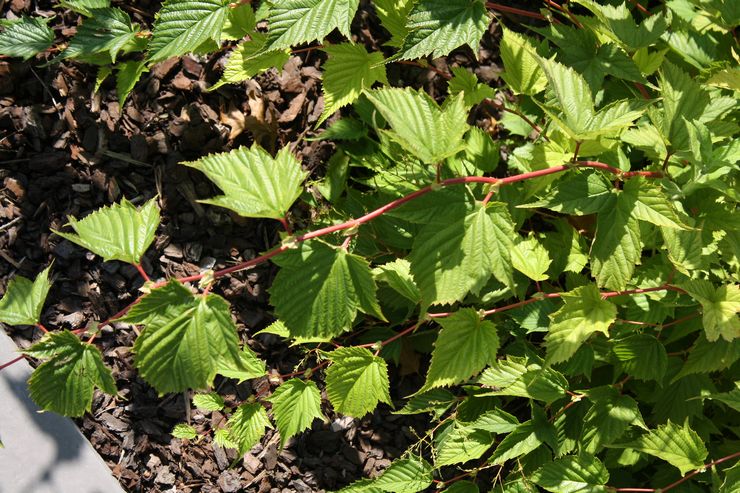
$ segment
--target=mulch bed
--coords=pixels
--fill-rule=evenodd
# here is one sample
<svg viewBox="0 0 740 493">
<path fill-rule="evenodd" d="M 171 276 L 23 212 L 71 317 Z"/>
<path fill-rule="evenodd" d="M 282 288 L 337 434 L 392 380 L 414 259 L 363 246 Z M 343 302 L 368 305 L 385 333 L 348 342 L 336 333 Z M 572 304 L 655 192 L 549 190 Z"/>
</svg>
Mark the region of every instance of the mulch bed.
<svg viewBox="0 0 740 493">
<path fill-rule="evenodd" d="M 189 56 L 160 63 L 146 73 L 123 107 L 118 103 L 113 81 L 106 81 L 98 93 L 94 93 L 95 67 L 71 63 L 49 65 L 0 58 L 0 277 L 0 291 L 16 273 L 31 278 L 53 260 L 54 283 L 41 319 L 49 327 L 75 329 L 112 315 L 135 299 L 142 281 L 134 268 L 118 262 L 107 262 L 51 233 L 64 227 L 67 215 L 79 216 L 124 197 L 138 204 L 158 194 L 163 218 L 157 237 L 142 263 L 152 278 L 192 275 L 205 268 L 224 267 L 253 257 L 279 242 L 277 222 L 245 219 L 195 201 L 214 195 L 214 186 L 197 172 L 177 163 L 256 142 L 272 151 L 289 144 L 315 177 L 333 152 L 332 143 L 305 140 L 318 133 L 313 129 L 323 108 L 319 68 L 324 53 L 316 51 L 293 56 L 280 75 L 275 70 L 246 83 L 205 92 L 218 79 L 226 50 L 207 57 Z M 360 421 L 342 417 L 325 408 L 328 423 L 315 422 L 313 429 L 289 441 L 281 451 L 277 433 L 270 430 L 260 444 L 242 458 L 213 444 L 207 433 L 201 441 L 186 441 L 170 437 L 173 426 L 188 419 L 200 431 L 214 430 L 225 417 L 220 413 L 189 410 L 186 394 L 158 396 L 135 372 L 130 351 L 137 333 L 128 325 L 106 326 L 98 342 L 120 390 L 119 398 L 97 394 L 91 413 L 76 422 L 127 491 L 314 492 L 338 488 L 360 478 L 378 474 L 422 435 L 428 417 L 394 416 L 386 405 Z M 301 355 L 274 336 L 252 336 L 272 321 L 266 291 L 276 270 L 267 264 L 220 281 L 214 289 L 232 304 L 242 340 L 259 353 L 273 373 L 290 373 Z M 479 62 L 467 48 L 434 63 L 443 71 L 451 64 L 474 67 L 481 80 L 495 85 L 500 71 L 494 60 L 496 23 L 484 39 Z M 396 64 L 389 66 L 389 80 L 426 88 L 434 97 L 446 93 L 446 81 L 429 70 Z M 265 378 L 237 385 L 230 379 L 216 380 L 216 389 L 231 405 L 276 387 Z M 363 33 L 360 41 L 377 48 L 385 41 L 371 36 L 381 31 L 368 3 L 364 1 L 352 32 Z M 2 18 L 52 12 L 50 1 L 0 1 Z M 150 24 L 158 2 L 113 2 L 128 11 L 136 22 Z M 393 397 L 399 400 L 419 388 L 421 377 L 392 375 Z M 70 36 L 79 17 L 55 8 L 52 26 L 58 35 Z M 20 347 L 27 347 L 42 335 L 36 328 L 7 328 Z M 483 128 L 496 124 L 484 107 L 473 118 Z M 293 213 L 298 222 L 308 212 L 297 208 Z"/>
</svg>

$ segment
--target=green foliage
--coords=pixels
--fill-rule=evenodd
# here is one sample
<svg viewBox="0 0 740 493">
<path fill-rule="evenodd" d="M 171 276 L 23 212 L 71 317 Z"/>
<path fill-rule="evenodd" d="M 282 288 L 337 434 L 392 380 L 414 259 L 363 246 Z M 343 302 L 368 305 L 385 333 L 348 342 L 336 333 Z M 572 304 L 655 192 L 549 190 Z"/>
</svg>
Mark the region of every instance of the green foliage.
<svg viewBox="0 0 740 493">
<path fill-rule="evenodd" d="M 90 11 L 91 17 L 83 21 L 76 33 L 65 50 L 60 54 L 60 58 L 74 58 L 93 63 L 115 63 L 120 52 L 137 51 L 143 49 L 146 43 L 142 43 L 143 38 L 136 37 L 140 31 L 138 25 L 132 24 L 130 17 L 127 13 L 118 8 L 103 8 Z"/>
<path fill-rule="evenodd" d="M 48 20 L 38 17 L 30 18 L 25 16 L 20 19 L 14 21 L 0 20 L 0 27 L 2 27 L 0 34 L 0 54 L 13 57 L 17 57 L 27 60 L 50 47 L 54 41 L 54 33 L 47 25 Z"/>
<path fill-rule="evenodd" d="M 247 403 L 239 406 L 227 422 L 228 440 L 236 445 L 238 452 L 242 455 L 250 450 L 253 446 L 257 444 L 267 428 L 272 428 L 269 418 L 265 409 L 260 403 Z"/>
<path fill-rule="evenodd" d="M 290 57 L 290 53 L 288 49 L 264 51 L 266 35 L 258 31 L 250 32 L 250 40 L 241 42 L 230 54 L 221 79 L 209 89 L 214 90 L 223 85 L 231 83 L 237 83 L 253 77 L 274 67 L 280 71 Z"/>
<path fill-rule="evenodd" d="M 12 325 L 33 325 L 39 323 L 42 309 L 51 285 L 48 278 L 51 265 L 39 274 L 33 282 L 19 275 L 11 280 L 4 295 L 0 300 L 0 322 Z"/>
<path fill-rule="evenodd" d="M 555 460 L 546 464 L 535 472 L 531 480 L 548 491 L 555 493 L 571 493 L 579 491 L 606 491 L 599 487 L 606 484 L 609 479 L 609 474 L 606 468 L 596 457 L 586 454 L 581 454 L 577 456 L 566 456 Z"/>
<path fill-rule="evenodd" d="M 281 447 L 291 437 L 309 428 L 315 418 L 324 418 L 321 409 L 321 396 L 315 382 L 292 379 L 282 384 L 272 395 L 270 401 L 277 426 L 281 436 Z"/>
<path fill-rule="evenodd" d="M 361 417 L 375 409 L 378 403 L 383 402 L 392 406 L 389 390 L 389 383 L 386 363 L 383 359 L 373 355 L 367 348 L 340 348 L 329 354 L 332 363 L 326 373 L 326 389 L 329 400 L 335 409 L 340 413 L 356 417 Z"/>
<path fill-rule="evenodd" d="M 270 26 L 265 46 L 265 50 L 273 50 L 282 49 L 316 40 L 321 40 L 333 30 L 337 29 L 346 37 L 350 38 L 350 25 L 359 5 L 359 0 L 283 0 L 279 1 L 269 0 L 269 16 L 267 18 Z"/>
<path fill-rule="evenodd" d="M 193 404 L 196 408 L 207 411 L 219 411 L 223 409 L 225 405 L 223 398 L 219 395 L 215 393 L 211 392 L 206 394 L 197 394 L 193 396 Z"/>
<path fill-rule="evenodd" d="M 197 431 L 190 425 L 184 423 L 180 423 L 175 426 L 170 434 L 175 438 L 186 439 L 195 439 L 198 435 Z"/>
</svg>

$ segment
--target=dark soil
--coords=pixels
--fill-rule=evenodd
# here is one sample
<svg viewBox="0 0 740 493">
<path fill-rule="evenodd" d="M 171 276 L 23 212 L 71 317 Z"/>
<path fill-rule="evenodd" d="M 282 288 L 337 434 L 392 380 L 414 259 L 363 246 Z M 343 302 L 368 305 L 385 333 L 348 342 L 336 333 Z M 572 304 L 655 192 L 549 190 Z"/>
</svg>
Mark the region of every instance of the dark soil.
<svg viewBox="0 0 740 493">
<path fill-rule="evenodd" d="M 27 63 L 0 57 L 0 289 L 16 274 L 33 277 L 53 260 L 54 283 L 41 319 L 47 327 L 77 329 L 115 314 L 137 297 L 142 280 L 134 268 L 118 262 L 106 262 L 51 233 L 63 227 L 69 214 L 77 217 L 124 197 L 137 204 L 157 195 L 164 220 L 142 265 L 153 279 L 194 274 L 205 268 L 221 268 L 255 256 L 278 242 L 278 223 L 240 218 L 221 209 L 198 204 L 196 200 L 214 195 L 214 186 L 200 174 L 177 163 L 256 142 L 271 151 L 290 144 L 303 161 L 304 168 L 319 176 L 333 151 L 332 143 L 307 141 L 323 108 L 320 74 L 321 51 L 294 55 L 281 74 L 274 70 L 249 82 L 208 93 L 204 90 L 218 80 L 226 51 L 207 57 L 187 57 L 162 62 L 145 74 L 122 108 L 111 80 L 94 94 L 95 67 L 67 62 L 44 67 L 41 58 Z M 391 415 L 387 406 L 360 420 L 339 417 L 327 408 L 328 423 L 315 422 L 313 429 L 293 439 L 280 451 L 277 432 L 271 431 L 243 458 L 212 444 L 209 435 L 197 442 L 171 438 L 172 426 L 188 419 L 202 433 L 217 427 L 224 415 L 187 409 L 188 395 L 158 395 L 134 371 L 130 351 L 137 333 L 129 325 L 106 327 L 98 341 L 120 389 L 119 398 L 97 394 L 92 412 L 77 422 L 127 491 L 313 492 L 334 489 L 383 470 L 422 434 L 428 417 L 410 418 Z M 273 336 L 252 336 L 272 321 L 265 291 L 275 271 L 267 264 L 219 282 L 214 289 L 232 304 L 242 339 L 267 361 L 271 373 L 290 373 L 301 355 Z M 498 72 L 495 22 L 483 42 L 478 62 L 467 48 L 434 62 L 444 72 L 449 64 L 473 67 L 481 80 L 496 85 Z M 51 22 L 60 40 L 72 35 L 78 16 L 29 0 L 0 1 L 0 13 L 4 19 L 24 14 L 58 16 Z M 447 81 L 430 70 L 396 64 L 388 66 L 391 83 L 424 87 L 434 96 L 444 96 Z M 217 380 L 216 388 L 232 405 L 277 386 L 265 378 L 239 385 L 230 380 Z M 369 34 L 382 32 L 371 8 L 364 1 L 352 32 L 363 33 L 359 40 L 376 49 L 385 41 Z M 150 24 L 158 2 L 115 2 L 142 24 Z M 420 376 L 394 377 L 393 399 L 401 399 L 419 388 Z M 5 328 L 25 348 L 42 335 L 36 328 Z M 483 106 L 474 117 L 480 126 L 494 131 L 496 122 Z M 307 212 L 297 209 L 293 218 L 298 224 Z"/>
</svg>

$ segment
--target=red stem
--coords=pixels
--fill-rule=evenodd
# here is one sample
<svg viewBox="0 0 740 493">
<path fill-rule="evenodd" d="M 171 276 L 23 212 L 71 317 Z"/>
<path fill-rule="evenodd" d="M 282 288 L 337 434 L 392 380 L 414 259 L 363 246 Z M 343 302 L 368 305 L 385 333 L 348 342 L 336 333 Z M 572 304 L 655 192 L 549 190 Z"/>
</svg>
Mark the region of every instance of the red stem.
<svg viewBox="0 0 740 493">
<path fill-rule="evenodd" d="M 537 13 L 528 11 L 491 2 L 486 2 L 486 7 L 500 12 L 504 12 L 523 16 L 543 20 L 547 19 L 541 14 Z"/>
<path fill-rule="evenodd" d="M 25 355 L 21 355 L 14 359 L 1 365 L 0 366 L 0 370 L 2 370 L 5 368 L 10 366 L 23 359 L 24 359 Z"/>
<path fill-rule="evenodd" d="M 39 323 L 37 323 L 36 326 L 38 329 L 45 333 L 48 333 L 49 331 L 43 324 Z"/>
<path fill-rule="evenodd" d="M 150 278 L 149 277 L 141 265 L 141 264 L 136 263 L 131 264 L 134 266 L 145 281 L 146 282 L 150 282 Z"/>
<path fill-rule="evenodd" d="M 288 221 L 287 222 L 287 218 L 283 217 L 278 219 L 281 223 L 288 235 L 292 235 L 293 233 L 290 225 Z"/>
</svg>

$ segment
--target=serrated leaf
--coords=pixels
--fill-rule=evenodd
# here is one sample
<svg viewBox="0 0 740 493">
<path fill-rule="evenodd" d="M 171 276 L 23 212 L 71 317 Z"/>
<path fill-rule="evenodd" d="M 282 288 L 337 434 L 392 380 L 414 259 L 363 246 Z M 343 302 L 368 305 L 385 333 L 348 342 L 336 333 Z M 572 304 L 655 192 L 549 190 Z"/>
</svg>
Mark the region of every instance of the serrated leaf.
<svg viewBox="0 0 740 493">
<path fill-rule="evenodd" d="M 606 446 L 623 436 L 631 424 L 635 424 L 646 429 L 636 401 L 628 396 L 622 395 L 613 387 L 607 386 L 590 389 L 587 394 L 592 404 L 585 416 L 582 435 L 580 439 L 580 445 L 582 450 L 592 454 L 598 453 Z"/>
<path fill-rule="evenodd" d="M 531 208 L 542 207 L 565 214 L 586 215 L 604 211 L 610 208 L 614 199 L 613 187 L 598 173 L 578 173 L 556 182 L 549 193 L 539 201 L 518 206 L 522 208 Z"/>
<path fill-rule="evenodd" d="M 50 47 L 54 41 L 54 33 L 47 25 L 48 20 L 41 17 L 29 17 L 23 16 L 22 18 L 14 21 L 9 21 L 3 20 L 0 25 L 4 29 L 0 33 L 0 54 L 13 57 L 17 57 L 27 60 Z"/>
<path fill-rule="evenodd" d="M 651 184 L 644 178 L 639 177 L 628 180 L 624 185 L 624 192 L 630 196 L 634 201 L 634 207 L 632 211 L 633 217 L 646 222 L 662 227 L 687 230 L 690 229 L 679 216 L 678 212 L 675 207 L 668 199 L 664 192 L 657 186 Z"/>
<path fill-rule="evenodd" d="M 562 112 L 565 119 L 563 130 L 569 130 L 575 136 L 586 133 L 589 129 L 589 122 L 595 114 L 592 92 L 583 76 L 571 68 L 557 62 L 537 57 L 538 61 L 559 104 L 559 108 Z"/>
<path fill-rule="evenodd" d="M 538 364 L 529 362 L 523 358 L 510 356 L 505 359 L 498 360 L 483 372 L 477 381 L 482 385 L 491 388 L 491 394 L 498 395 L 520 396 L 550 403 L 563 397 L 568 389 L 568 381 L 562 374 L 549 367 L 544 368 Z"/>
<path fill-rule="evenodd" d="M 448 84 L 448 90 L 450 98 L 455 98 L 459 93 L 463 93 L 464 102 L 465 106 L 469 108 L 478 104 L 487 98 L 493 98 L 495 94 L 494 89 L 487 85 L 479 83 L 477 77 L 466 69 L 462 67 L 453 67 L 451 70 L 453 75 Z"/>
<path fill-rule="evenodd" d="M 454 421 L 452 425 L 441 433 L 435 444 L 436 455 L 434 459 L 434 464 L 437 468 L 449 465 L 467 462 L 467 461 L 480 458 L 493 444 L 495 440 L 494 435 L 488 431 L 475 428 L 467 424 Z"/>
<path fill-rule="evenodd" d="M 410 60 L 424 57 L 431 54 L 433 58 L 445 56 L 457 47 L 467 44 L 477 56 L 478 46 L 489 22 L 489 15 L 482 0 L 421 0 L 413 7 L 408 16 L 406 26 L 407 33 L 399 52 L 393 59 Z"/>
<path fill-rule="evenodd" d="M 221 40 L 239 40 L 248 34 L 254 31 L 256 24 L 255 14 L 251 3 L 242 3 L 235 7 L 230 6 L 221 31 Z"/>
<path fill-rule="evenodd" d="M 467 130 L 467 114 L 462 97 L 451 99 L 442 109 L 426 92 L 395 88 L 385 88 L 367 92 L 367 97 L 390 124 L 393 130 L 391 136 L 403 147 L 427 164 L 436 164 L 457 153 L 460 149 L 462 137 Z"/>
<path fill-rule="evenodd" d="M 372 272 L 375 280 L 378 282 L 383 282 L 405 298 L 414 303 L 420 302 L 421 298 L 421 294 L 415 283 L 411 274 L 409 261 L 405 259 L 397 259 L 374 268 Z"/>
<path fill-rule="evenodd" d="M 511 90 L 518 94 L 534 95 L 544 90 L 547 85 L 547 79 L 536 58 L 536 49 L 532 40 L 526 36 L 504 28 L 500 46 L 500 51 L 505 70 L 501 75 Z"/>
<path fill-rule="evenodd" d="M 441 417 L 457 400 L 454 394 L 444 389 L 437 388 L 422 393 L 418 393 L 412 396 L 401 410 L 393 412 L 396 414 L 410 415 L 431 412 L 437 418 Z"/>
<path fill-rule="evenodd" d="M 737 315 L 740 311 L 740 285 L 734 284 L 728 284 L 715 288 L 710 282 L 701 280 L 690 280 L 680 286 L 702 305 L 703 313 L 703 324 L 706 337 L 709 342 L 717 341 L 720 337 L 730 342 L 740 337 L 740 320 Z"/>
<path fill-rule="evenodd" d="M 576 456 L 567 456 L 556 459 L 546 464 L 532 474 L 531 480 L 549 492 L 558 493 L 593 492 L 607 491 L 605 485 L 609 478 L 609 472 L 599 459 L 589 454 L 580 454 Z"/>
<path fill-rule="evenodd" d="M 235 367 L 241 364 L 236 326 L 232 320 L 228 302 L 215 294 L 196 296 L 176 280 L 171 280 L 167 285 L 153 290 L 145 296 L 120 320 L 130 323 L 144 325 L 144 329 L 136 340 L 133 349 L 135 356 L 134 362 L 142 377 L 160 393 L 184 391 L 190 389 L 201 389 L 209 387 L 220 367 L 227 361 Z"/>
<path fill-rule="evenodd" d="M 10 281 L 4 294 L 0 300 L 0 322 L 12 325 L 34 325 L 39 323 L 42 309 L 49 290 L 51 286 L 48 276 L 51 265 L 37 275 L 33 282 L 21 276 L 16 276 Z"/>
<path fill-rule="evenodd" d="M 638 334 L 626 338 L 614 344 L 613 351 L 617 358 L 620 362 L 625 373 L 635 378 L 643 380 L 652 380 L 661 382 L 667 370 L 668 360 L 667 354 L 665 348 L 654 336 L 645 334 Z"/>
<path fill-rule="evenodd" d="M 717 393 L 704 396 L 706 398 L 717 401 L 721 402 L 725 404 L 736 411 L 740 412 L 740 386 L 728 392 L 722 393 Z"/>
<path fill-rule="evenodd" d="M 62 59 L 72 58 L 85 60 L 104 53 L 114 64 L 118 54 L 123 51 L 143 49 L 146 41 L 142 38 L 136 38 L 140 28 L 131 22 L 130 15 L 118 8 L 103 8 L 90 11 L 92 16 L 81 23 L 75 35 L 70 41 L 66 49 L 58 57 Z"/>
<path fill-rule="evenodd" d="M 405 26 L 408 15 L 411 9 L 415 5 L 415 0 L 376 0 L 373 4 L 381 24 L 391 35 L 391 40 L 386 43 L 386 45 L 397 47 L 401 46 L 408 32 Z"/>
<path fill-rule="evenodd" d="M 359 0 L 285 0 L 277 1 L 271 0 L 269 4 L 270 8 L 268 17 L 269 29 L 265 50 L 271 50 L 282 49 L 316 40 L 322 41 L 332 30 L 337 29 L 346 37 L 350 39 L 350 25 L 359 5 Z"/>
<path fill-rule="evenodd" d="M 68 216 L 69 224 L 75 233 L 66 233 L 54 231 L 58 235 L 95 253 L 107 261 L 116 260 L 137 264 L 153 240 L 160 220 L 159 208 L 155 198 L 138 208 L 124 198 L 120 203 L 98 209 L 81 220 Z"/>
<path fill-rule="evenodd" d="M 457 481 L 449 487 L 442 492 L 444 493 L 481 493 L 478 487 L 475 483 L 465 480 Z"/>
<path fill-rule="evenodd" d="M 608 336 L 609 326 L 615 321 L 617 312 L 616 306 L 607 300 L 602 299 L 599 290 L 592 283 L 561 295 L 565 304 L 556 312 L 550 315 L 551 323 L 548 333 L 545 338 L 547 350 L 546 360 L 550 364 L 568 360 L 589 337 L 596 332 L 601 332 Z"/>
<path fill-rule="evenodd" d="M 411 271 L 422 294 L 424 302 L 428 304 L 447 304 L 462 300 L 470 292 L 477 293 L 492 276 L 509 286 L 513 285 L 513 273 L 510 259 L 515 235 L 513 223 L 505 206 L 498 203 L 489 203 L 487 207 L 478 205 L 474 211 L 463 217 L 455 214 L 446 225 L 429 224 L 416 237 L 409 257 L 411 264 Z"/>
<path fill-rule="evenodd" d="M 363 258 L 317 240 L 302 243 L 295 250 L 290 250 L 275 258 L 275 263 L 281 267 L 270 289 L 272 303 L 278 316 L 288 328 L 292 337 L 331 339 L 349 329 L 358 311 L 383 319 L 376 297 L 376 288 L 368 262 Z"/>
<path fill-rule="evenodd" d="M 228 419 L 227 425 L 229 432 L 229 438 L 235 443 L 240 454 L 244 454 L 253 448 L 257 444 L 264 434 L 265 430 L 272 427 L 265 409 L 260 403 L 247 403 L 239 406 L 232 416 Z"/>
<path fill-rule="evenodd" d="M 375 409 L 379 402 L 393 405 L 389 393 L 389 383 L 386 363 L 382 358 L 375 356 L 366 348 L 349 347 L 337 349 L 328 355 L 332 362 L 326 373 L 326 387 L 328 398 L 337 412 L 354 417 L 361 417 Z"/>
<path fill-rule="evenodd" d="M 213 443 L 221 447 L 225 448 L 229 448 L 238 449 L 239 446 L 238 443 L 232 440 L 230 432 L 228 428 L 220 428 L 215 431 L 213 437 Z"/>
<path fill-rule="evenodd" d="M 221 79 L 208 90 L 214 90 L 226 84 L 233 83 L 238 83 L 251 78 L 272 68 L 282 71 L 283 67 L 290 57 L 289 49 L 265 51 L 264 46 L 266 39 L 266 34 L 255 31 L 250 34 L 250 40 L 241 42 L 232 51 L 226 63 Z"/>
<path fill-rule="evenodd" d="M 503 464 L 507 461 L 525 455 L 539 447 L 544 442 L 551 443 L 555 439 L 555 430 L 552 424 L 542 419 L 532 419 L 519 425 L 500 442 L 489 460 L 491 464 L 499 465 Z"/>
<path fill-rule="evenodd" d="M 416 493 L 424 490 L 431 485 L 433 480 L 432 474 L 433 468 L 423 458 L 411 457 L 404 459 L 396 460 L 386 469 L 380 477 L 375 480 L 373 486 L 378 488 L 383 491 L 390 493 Z"/>
<path fill-rule="evenodd" d="M 681 476 L 694 469 L 701 468 L 708 454 L 704 444 L 698 434 L 685 423 L 683 427 L 673 423 L 669 420 L 666 424 L 639 437 L 631 442 L 614 446 L 634 449 L 647 454 L 652 455 L 668 462 L 679 469 Z"/>
<path fill-rule="evenodd" d="M 668 140 L 674 150 L 682 150 L 688 148 L 690 139 L 687 122 L 691 122 L 700 118 L 709 104 L 710 100 L 709 95 L 687 74 L 671 63 L 665 62 L 660 72 L 659 84 L 662 91 L 663 98 L 664 116 L 662 122 L 662 133 Z"/>
<path fill-rule="evenodd" d="M 263 149 L 255 144 L 251 148 L 241 147 L 226 153 L 212 154 L 197 161 L 180 163 L 201 171 L 221 189 L 224 194 L 201 202 L 227 208 L 245 217 L 257 217 L 279 219 L 283 218 L 302 191 L 302 183 L 306 176 L 298 161 L 287 146 L 281 149 L 274 159 Z"/>
<path fill-rule="evenodd" d="M 330 56 L 324 64 L 323 83 L 323 91 L 325 106 L 317 126 L 341 108 L 356 101 L 364 90 L 369 89 L 377 82 L 388 85 L 383 55 L 381 52 L 368 53 L 365 47 L 361 44 L 344 43 L 326 46 L 322 49 Z"/>
<path fill-rule="evenodd" d="M 634 198 L 622 192 L 618 194 L 611 208 L 598 214 L 595 238 L 591 248 L 591 261 L 592 273 L 596 279 L 599 286 L 619 291 L 624 290 L 631 278 L 636 264 L 640 262 L 641 252 L 640 230 L 638 222 L 632 214 L 634 207 Z"/>
<path fill-rule="evenodd" d="M 175 426 L 171 432 L 171 434 L 174 438 L 185 439 L 195 439 L 198 435 L 196 429 L 192 426 L 185 423 L 180 423 Z"/>
<path fill-rule="evenodd" d="M 154 24 L 149 49 L 148 63 L 152 64 L 173 57 L 196 51 L 203 45 L 208 42 L 216 43 L 220 41 L 222 29 L 226 20 L 229 8 L 230 0 L 166 0 L 159 11 Z"/>
<path fill-rule="evenodd" d="M 49 332 L 40 341 L 23 352 L 29 356 L 48 360 L 40 365 L 33 373 L 28 382 L 29 394 L 32 400 L 42 409 L 73 417 L 78 417 L 91 410 L 93 394 L 95 387 L 113 396 L 117 393 L 116 385 L 109 368 L 104 365 L 100 351 L 94 346 L 83 342 L 71 332 L 65 330 L 61 332 Z"/>
<path fill-rule="evenodd" d="M 463 382 L 479 372 L 487 365 L 496 361 L 496 356 L 499 346 L 499 340 L 496 330 L 496 326 L 490 321 L 481 320 L 477 311 L 471 308 L 464 308 L 447 317 L 436 320 L 443 327 L 436 341 L 425 383 L 420 392 L 437 387 L 449 386 Z M 460 358 L 464 354 L 466 358 Z"/>
<path fill-rule="evenodd" d="M 335 491 L 334 493 L 382 493 L 385 491 L 375 486 L 374 480 L 370 479 L 361 479 L 345 487 L 340 490 Z"/>
<path fill-rule="evenodd" d="M 531 236 L 526 239 L 520 239 L 515 243 L 515 247 L 511 252 L 511 260 L 514 268 L 528 277 L 533 280 L 539 281 L 548 279 L 547 272 L 552 261 L 549 256 L 547 251 L 537 239 Z"/>
<path fill-rule="evenodd" d="M 704 243 L 702 236 L 702 231 L 697 229 L 687 230 L 683 230 L 672 228 L 662 227 L 661 231 L 668 258 L 678 271 L 686 275 L 690 275 L 691 271 L 701 269 L 705 266 L 707 260 L 703 253 Z"/>
<path fill-rule="evenodd" d="M 265 362 L 258 358 L 256 354 L 245 344 L 242 349 L 238 354 L 238 359 L 235 361 L 229 358 L 220 361 L 217 369 L 217 373 L 228 378 L 236 379 L 240 383 L 247 380 L 264 376 L 266 372 Z"/>
<path fill-rule="evenodd" d="M 118 64 L 116 75 L 116 89 L 119 100 L 119 105 L 122 107 L 126 100 L 143 73 L 147 72 L 148 69 L 145 61 L 139 61 L 131 60 L 129 61 Z"/>
<path fill-rule="evenodd" d="M 729 468 L 725 470 L 725 477 L 723 482 L 719 489 L 718 493 L 738 493 L 738 485 L 740 485 L 740 463 L 736 463 L 734 466 Z"/>
<path fill-rule="evenodd" d="M 225 405 L 223 398 L 214 392 L 203 394 L 197 394 L 193 396 L 193 405 L 200 410 L 209 411 L 219 411 L 223 409 Z"/>
<path fill-rule="evenodd" d="M 59 4 L 63 7 L 68 8 L 74 11 L 82 14 L 88 17 L 92 15 L 92 10 L 105 8 L 110 6 L 110 0 L 60 0 Z"/>
<path fill-rule="evenodd" d="M 321 407 L 321 396 L 317 386 L 314 382 L 297 379 L 291 379 L 280 385 L 268 400 L 272 403 L 272 409 L 281 439 L 280 444 L 281 448 L 289 438 L 309 428 L 316 418 L 323 418 Z"/>
<path fill-rule="evenodd" d="M 723 339 L 718 339 L 712 342 L 707 341 L 705 334 L 701 334 L 689 351 L 688 358 L 677 375 L 672 379 L 672 383 L 677 381 L 687 375 L 702 373 L 709 373 L 724 370 L 730 368 L 740 357 L 740 339 L 736 339 L 729 343 Z"/>
<path fill-rule="evenodd" d="M 599 18 L 609 30 L 614 40 L 624 45 L 631 50 L 649 46 L 657 41 L 669 25 L 669 20 L 663 12 L 653 12 L 638 26 L 628 6 L 628 2 L 623 2 L 619 5 L 600 4 L 590 0 L 578 0 L 579 3 L 585 6 Z"/>
</svg>

